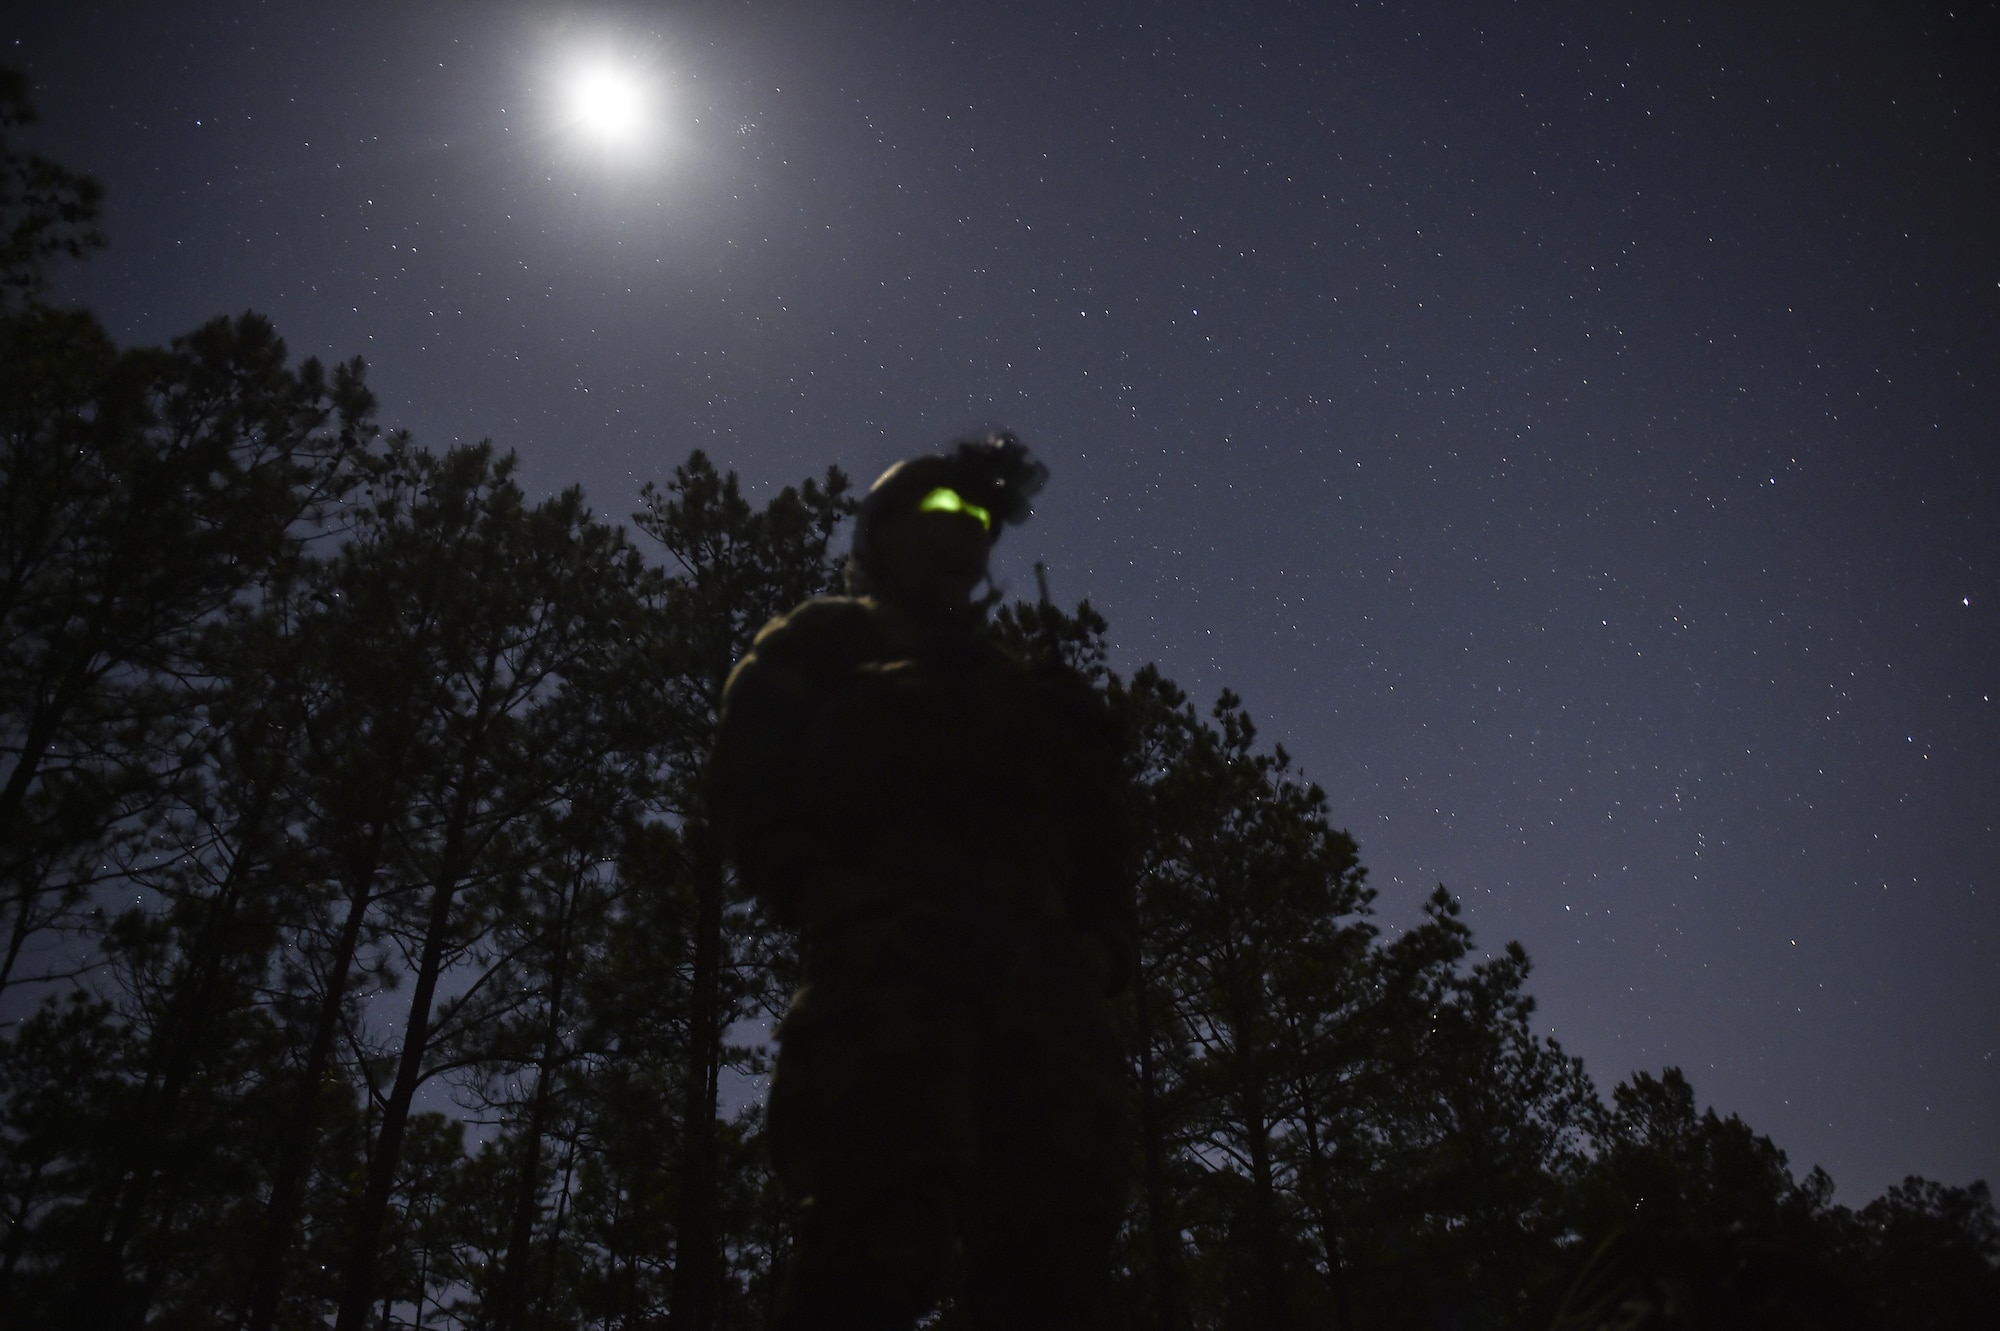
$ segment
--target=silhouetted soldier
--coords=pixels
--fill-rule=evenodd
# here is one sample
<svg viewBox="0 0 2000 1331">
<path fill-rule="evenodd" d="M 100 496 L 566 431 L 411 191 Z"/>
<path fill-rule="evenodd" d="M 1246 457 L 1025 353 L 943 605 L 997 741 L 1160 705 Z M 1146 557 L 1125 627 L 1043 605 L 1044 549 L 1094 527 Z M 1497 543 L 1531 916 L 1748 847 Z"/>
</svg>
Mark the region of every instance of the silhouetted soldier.
<svg viewBox="0 0 2000 1331">
<path fill-rule="evenodd" d="M 778 1175 L 798 1204 L 797 1246 L 788 1270 L 780 1328 L 906 1328 L 939 1299 L 953 1270 L 963 1269 L 963 1303 L 981 1327 L 1093 1327 L 1103 1323 L 1122 1188 L 1122 1064 L 1103 1001 L 1130 977 L 1136 946 L 1116 732 L 1098 698 L 1074 671 L 1016 663 L 989 640 L 974 595 L 1002 526 L 1022 521 L 1047 472 L 1005 434 L 897 464 L 876 483 L 859 508 L 848 596 L 813 599 L 767 625 L 729 681 L 714 764 L 717 810 L 744 879 L 780 921 L 801 927 L 805 980 L 781 1026 L 768 1123 Z"/>
</svg>

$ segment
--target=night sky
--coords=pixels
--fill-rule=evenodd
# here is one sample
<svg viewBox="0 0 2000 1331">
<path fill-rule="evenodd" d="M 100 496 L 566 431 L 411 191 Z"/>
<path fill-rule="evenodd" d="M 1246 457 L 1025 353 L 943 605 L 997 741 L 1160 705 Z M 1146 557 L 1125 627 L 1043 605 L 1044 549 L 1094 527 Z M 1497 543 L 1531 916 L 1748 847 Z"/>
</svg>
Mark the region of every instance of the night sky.
<svg viewBox="0 0 2000 1331">
<path fill-rule="evenodd" d="M 10 5 L 0 52 L 37 82 L 37 148 L 107 181 L 109 250 L 58 284 L 128 342 L 161 341 L 221 312 L 266 311 L 298 355 L 366 356 L 385 420 L 435 447 L 486 436 L 518 452 L 536 493 L 577 482 L 610 518 L 697 446 L 762 494 L 836 463 L 864 483 L 896 458 L 991 425 L 1017 428 L 1055 472 L 1035 520 L 998 548 L 1001 584 L 1031 594 L 1038 557 L 1059 600 L 1090 598 L 1110 619 L 1121 667 L 1154 660 L 1199 698 L 1230 686 L 1327 791 L 1335 820 L 1356 835 L 1392 927 L 1440 880 L 1461 895 L 1483 946 L 1519 937 L 1536 960 L 1540 1018 L 1606 1089 L 1636 1069 L 1683 1066 L 1703 1101 L 1742 1116 L 1857 1205 L 1912 1171 L 1959 1184 L 2000 1169 L 2000 75 L 1994 4 L 1445 5 L 780 3 L 578 6 L 205 3 Z M 583 60 L 608 61 L 647 88 L 643 132 L 606 144 L 568 120 L 567 79 Z"/>
</svg>

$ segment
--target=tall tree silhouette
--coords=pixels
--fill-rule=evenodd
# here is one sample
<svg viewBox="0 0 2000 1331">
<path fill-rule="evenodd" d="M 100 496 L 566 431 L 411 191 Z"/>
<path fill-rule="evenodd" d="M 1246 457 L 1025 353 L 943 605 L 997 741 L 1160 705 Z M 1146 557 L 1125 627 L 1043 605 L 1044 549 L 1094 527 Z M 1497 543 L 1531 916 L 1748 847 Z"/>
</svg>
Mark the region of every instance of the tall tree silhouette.
<svg viewBox="0 0 2000 1331">
<path fill-rule="evenodd" d="M 1480 961 L 1457 902 L 1441 887 L 1426 901 L 1420 922 L 1376 951 L 1370 981 L 1376 990 L 1372 1055 L 1358 1070 L 1370 1075 L 1348 1138 L 1351 1158 L 1338 1173 L 1356 1255 L 1352 1277 L 1358 1319 L 1363 1325 L 1418 1326 L 1442 1318 L 1468 1325 L 1515 1326 L 1532 1300 L 1543 1257 L 1561 1235 L 1560 1189 L 1592 1126 L 1596 1094 L 1580 1063 L 1532 1029 L 1526 953 L 1513 943 Z"/>
<path fill-rule="evenodd" d="M 384 602 L 372 608 L 385 627 L 411 635 L 399 646 L 421 691 L 415 722 L 423 739 L 407 785 L 414 799 L 397 826 L 391 861 L 399 890 L 382 898 L 385 939 L 413 985 L 370 1153 L 366 1185 L 355 1213 L 337 1326 L 360 1331 L 374 1297 L 373 1272 L 415 1094 L 439 1069 L 434 1053 L 451 1042 L 451 1028 L 486 997 L 483 982 L 496 972 L 489 942 L 524 846 L 516 828 L 554 798 L 562 785 L 561 750 L 539 745 L 535 714 L 559 697 L 562 684 L 629 626 L 637 557 L 618 531 L 591 522 L 577 490 L 530 507 L 511 477 L 512 463 L 483 447 L 454 450 L 439 461 L 411 453 L 378 493 L 377 508 L 385 519 L 378 548 L 359 535 L 346 554 L 379 554 L 393 565 Z M 440 980 L 450 968 L 466 969 L 465 988 L 437 1006 Z"/>
<path fill-rule="evenodd" d="M 736 904 L 709 816 L 703 786 L 723 689 L 730 671 L 765 621 L 811 595 L 836 589 L 840 561 L 830 550 L 831 535 L 850 508 L 846 477 L 831 469 L 823 481 L 783 490 L 760 512 L 743 497 L 735 473 L 721 474 L 697 451 L 663 487 L 646 486 L 637 526 L 661 544 L 669 559 L 669 579 L 662 609 L 673 629 L 662 662 L 663 703 L 679 732 L 669 758 L 668 808 L 677 825 L 681 872 L 692 890 L 695 908 L 690 965 L 690 1071 L 681 1134 L 680 1199 L 671 1320 L 685 1331 L 708 1331 L 715 1323 L 722 1255 L 717 1208 L 720 1185 L 716 1120 L 725 1033 L 759 982 L 735 972 L 740 948 L 726 934 L 725 917 Z"/>
<path fill-rule="evenodd" d="M 1171 1009 L 1189 1041 L 1178 1057 L 1182 1129 L 1196 1228 L 1207 1233 L 1204 1256 L 1232 1289 L 1221 1312 L 1227 1324 L 1285 1328 L 1300 1318 L 1298 1198 L 1280 1149 L 1296 1110 L 1283 1073 L 1287 1055 L 1282 1000 L 1308 997 L 1296 974 L 1301 956 L 1338 945 L 1366 900 L 1352 840 L 1329 826 L 1322 792 L 1298 778 L 1282 749 L 1258 752 L 1254 727 L 1235 695 L 1223 694 L 1161 794 L 1174 810 L 1169 853 L 1149 884 L 1146 899 L 1160 925 L 1178 934 L 1162 952 L 1172 955 Z"/>
<path fill-rule="evenodd" d="M 244 1013 L 275 943 L 269 912 L 274 797 L 285 766 L 229 684 L 240 655 L 235 629 L 289 578 L 349 485 L 374 429 L 358 360 L 327 374 L 315 360 L 293 367 L 269 323 L 255 316 L 213 321 L 167 348 L 117 349 L 89 314 L 40 305 L 49 261 L 95 249 L 96 184 L 17 148 L 15 132 L 32 118 L 19 75 L 0 70 L 0 644 L 0 988 L 48 983 L 93 965 L 109 980 L 96 999 L 38 1015 L 19 1033 L 16 1056 L 41 1048 L 46 1031 L 63 1030 L 101 1056 L 90 1081 L 100 1092 L 70 1127 L 94 1123 L 98 1149 L 69 1152 L 56 1187 L 41 1190 L 44 1248 L 36 1282 L 46 1314 L 100 1326 L 138 1320 L 150 1295 L 194 1269 L 187 1257 L 254 1189 L 245 1150 L 246 1060 L 268 1055 L 268 1026 Z M 142 907 L 89 917 L 97 888 L 114 880 L 138 892 Z M 7 1272 L 24 1275 L 26 1211 L 10 1237 Z"/>
<path fill-rule="evenodd" d="M 59 924 L 89 890 L 99 847 L 158 790 L 164 726 L 199 703 L 185 696 L 189 678 L 203 675 L 199 655 L 203 629 L 297 554 L 314 518 L 352 481 L 346 462 L 366 440 L 371 402 L 354 362 L 328 376 L 314 360 L 288 368 L 284 344 L 259 316 L 214 321 L 165 350 L 117 350 L 87 314 L 33 309 L 0 321 L 0 554 L 0 651 L 0 902 L 7 916 L 0 989 L 21 978 L 16 966 L 32 937 Z"/>
</svg>

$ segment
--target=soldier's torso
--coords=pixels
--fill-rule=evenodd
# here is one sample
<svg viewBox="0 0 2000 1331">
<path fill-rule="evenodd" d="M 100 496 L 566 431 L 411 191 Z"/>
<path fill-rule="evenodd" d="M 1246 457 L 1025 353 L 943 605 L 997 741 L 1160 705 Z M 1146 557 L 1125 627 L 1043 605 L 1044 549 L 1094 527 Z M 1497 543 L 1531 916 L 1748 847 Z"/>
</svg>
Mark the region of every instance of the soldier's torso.
<svg viewBox="0 0 2000 1331">
<path fill-rule="evenodd" d="M 1055 876 L 1064 873 L 1061 839 L 1055 824 L 1061 802 L 1061 776 L 1050 710 L 1028 673 L 970 625 L 924 622 L 892 606 L 860 600 L 840 631 L 840 659 L 828 663 L 824 697 L 800 738 L 795 784 L 804 817 L 876 872 L 893 872 L 911 855 L 947 850 Z"/>
<path fill-rule="evenodd" d="M 858 598 L 820 598 L 769 623 L 728 682 L 712 783 L 718 818 L 744 880 L 780 921 L 801 922 L 795 906 L 804 883 L 827 871 L 868 875 L 927 892 L 952 881 L 1010 879 L 1031 895 L 1054 893 L 1073 923 L 1104 941 L 1127 973 L 1136 936 L 1125 854 L 1128 839 L 1122 803 L 1121 744 L 1102 701 L 1081 676 L 1057 664 L 1027 668 L 1000 650 L 976 621 L 927 620 L 894 604 Z"/>
</svg>

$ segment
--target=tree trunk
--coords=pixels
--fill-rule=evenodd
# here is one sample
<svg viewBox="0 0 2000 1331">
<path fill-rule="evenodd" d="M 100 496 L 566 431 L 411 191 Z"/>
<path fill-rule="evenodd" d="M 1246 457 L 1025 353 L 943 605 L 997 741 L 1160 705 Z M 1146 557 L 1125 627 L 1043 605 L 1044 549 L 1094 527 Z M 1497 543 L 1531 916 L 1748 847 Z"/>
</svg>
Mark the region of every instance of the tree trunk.
<svg viewBox="0 0 2000 1331">
<path fill-rule="evenodd" d="M 467 867 L 467 848 L 485 737 L 492 715 L 487 711 L 499 662 L 490 654 L 483 664 L 479 706 L 472 720 L 471 739 L 459 758 L 454 796 L 432 882 L 431 904 L 395 1080 L 383 1108 L 383 1118 L 361 1204 L 351 1232 L 348 1260 L 336 1322 L 336 1331 L 362 1331 L 371 1310 L 373 1278 L 385 1220 L 414 1096 L 422 1081 L 422 1066 L 429 1044 L 431 1011 L 451 922 L 451 911 Z"/>
<path fill-rule="evenodd" d="M 105 1203 L 102 1247 L 81 1299 L 87 1304 L 99 1302 L 108 1291 L 123 1288 L 125 1252 L 140 1224 L 156 1185 L 164 1175 L 169 1196 L 173 1195 L 175 1178 L 193 1162 L 172 1151 L 172 1138 L 180 1112 L 180 1100 L 198 1062 L 200 1047 L 214 1017 L 225 968 L 233 952 L 227 933 L 235 921 L 246 878 L 262 840 L 261 832 L 269 791 L 261 786 L 242 822 L 237 852 L 193 939 L 184 975 L 170 998 L 154 1039 L 152 1065 L 140 1092 L 143 1108 L 136 1117 L 138 1130 L 123 1137 L 115 1149 L 122 1158 L 114 1187 Z M 122 1318 L 136 1328 L 143 1325 L 149 1305 L 142 1301 Z M 144 1285 L 157 1286 L 160 1274 L 150 1271 Z"/>
<path fill-rule="evenodd" d="M 0 793 L 0 836 L 19 826 L 27 795 L 68 711 L 83 697 L 88 688 L 109 666 L 109 660 L 100 663 L 96 672 L 90 668 L 98 656 L 114 602 L 123 589 L 127 565 L 116 560 L 106 585 L 100 590 L 75 655 L 48 698 L 30 719 L 16 763 Z M 34 903 L 41 891 L 29 889 L 24 881 L 22 898 L 4 959 L 0 961 L 0 994 L 6 990 L 26 937 Z"/>
<path fill-rule="evenodd" d="M 717 844 L 710 828 L 698 822 L 690 827 L 688 839 L 697 905 L 690 1013 L 690 1076 L 684 1123 L 676 1260 L 672 1286 L 670 1322 L 675 1331 L 714 1331 L 716 1309 L 717 1201 L 716 1133 L 721 1035 L 722 924 L 725 888 Z"/>
<path fill-rule="evenodd" d="M 1256 1264 L 1264 1311 L 1260 1325 L 1270 1331 L 1286 1331 L 1290 1324 L 1289 1293 L 1282 1257 L 1270 1147 L 1269 1124 L 1264 1118 L 1261 1103 L 1253 1103 L 1248 1124 L 1252 1174 L 1252 1230 L 1257 1252 Z M 1252 1095 L 1253 1102 L 1261 1101 L 1261 1096 Z"/>
<path fill-rule="evenodd" d="M 244 1331 L 272 1331 L 282 1293 L 287 1258 L 318 1139 L 323 1082 L 332 1058 L 346 987 L 372 896 L 382 830 L 378 824 L 370 843 L 367 868 L 353 870 L 348 877 L 348 911 L 335 945 L 300 1080 L 299 1093 L 281 1147 L 246 1313 L 240 1324 Z"/>
<path fill-rule="evenodd" d="M 1182 1319 L 1180 1304 L 1180 1243 L 1178 1225 L 1174 1218 L 1165 1139 L 1164 1109 L 1161 1104 L 1146 989 L 1143 978 L 1134 988 L 1139 1062 L 1143 1184 L 1153 1262 L 1157 1331 L 1178 1331 Z"/>
<path fill-rule="evenodd" d="M 12 973 L 31 930 L 30 925 L 34 905 L 40 894 L 39 889 L 31 890 L 24 881 L 12 923 L 5 953 L 0 959 L 0 992 L 4 992 L 11 980 Z"/>
<path fill-rule="evenodd" d="M 1338 1233 L 1328 1178 L 1329 1167 L 1318 1129 L 1319 1121 L 1316 1100 L 1303 1086 L 1299 1093 L 1300 1112 L 1307 1144 L 1311 1204 L 1319 1230 L 1332 1294 L 1335 1318 L 1333 1331 L 1352 1331 L 1353 1322 L 1349 1288 L 1340 1252 Z"/>
<path fill-rule="evenodd" d="M 1263 1306 L 1258 1326 L 1268 1331 L 1287 1331 L 1290 1324 L 1289 1293 L 1280 1244 L 1281 1235 L 1271 1154 L 1271 1121 L 1263 1079 L 1251 1056 L 1264 1048 L 1259 1017 L 1264 996 L 1261 992 L 1238 994 L 1232 1021 L 1237 1047 L 1236 1077 L 1241 1088 L 1241 1121 L 1251 1165 L 1251 1238 L 1254 1245 L 1258 1288 Z"/>
<path fill-rule="evenodd" d="M 299 1096 L 281 1144 L 259 1257 L 254 1267 L 246 1314 L 239 1322 L 240 1331 L 272 1331 L 282 1297 L 287 1261 L 318 1142 L 323 1083 L 332 1062 L 348 980 L 373 898 L 373 891 L 410 748 L 415 741 L 417 727 L 407 722 L 394 730 L 397 747 L 391 750 L 375 794 L 384 802 L 376 806 L 375 817 L 345 824 L 362 829 L 359 850 L 347 857 L 343 875 L 350 903 L 330 963 L 301 1078 Z"/>
<path fill-rule="evenodd" d="M 569 928 L 581 869 L 571 878 L 559 907 L 551 966 L 549 1006 L 529 1124 L 522 1150 L 521 1173 L 516 1192 L 508 1245 L 501 1278 L 499 1316 L 494 1325 L 501 1331 L 519 1331 L 526 1323 L 525 1308 L 535 1217 L 538 1210 L 540 1159 L 553 1097 L 554 1069 L 560 1057 L 562 1008 L 569 955 Z"/>
<path fill-rule="evenodd" d="M 28 791 L 56 734 L 60 713 L 53 702 L 47 709 L 32 720 L 18 759 L 4 789 L 0 789 L 0 834 L 23 825 L 22 811 Z M 18 906 L 15 912 L 4 957 L 0 959 L 0 994 L 6 990 L 26 941 L 33 931 L 34 906 L 46 889 L 29 883 L 30 873 L 24 863 Z"/>
<path fill-rule="evenodd" d="M 553 1300 L 558 1261 L 554 1259 L 559 1253 L 573 1187 L 577 1148 L 575 1138 L 566 1141 L 562 1170 L 562 1183 L 558 1193 L 556 1209 L 550 1228 L 549 1242 L 552 1258 L 546 1265 L 546 1271 L 535 1321 L 537 1331 L 545 1331 L 548 1325 L 548 1309 Z"/>
<path fill-rule="evenodd" d="M 41 1181 L 48 1165 L 39 1162 L 17 1183 L 19 1202 L 15 1212 L 7 1217 L 7 1231 L 4 1249 L 0 1249 L 0 1294 L 11 1288 L 29 1226 L 30 1217 L 36 1213 Z"/>
<path fill-rule="evenodd" d="M 362 1201 L 351 1232 L 348 1262 L 335 1331 L 362 1331 L 371 1312 L 373 1278 L 383 1229 L 414 1096 L 421 1080 L 422 1064 L 429 1042 L 429 1022 L 458 883 L 454 865 L 453 872 L 433 884 L 430 910 L 396 1076 L 387 1099 Z"/>
</svg>

